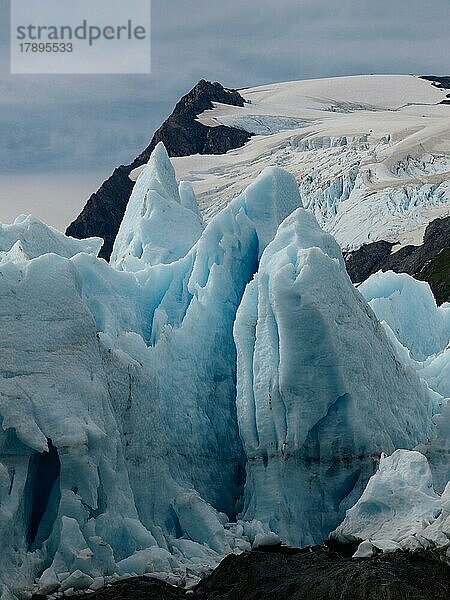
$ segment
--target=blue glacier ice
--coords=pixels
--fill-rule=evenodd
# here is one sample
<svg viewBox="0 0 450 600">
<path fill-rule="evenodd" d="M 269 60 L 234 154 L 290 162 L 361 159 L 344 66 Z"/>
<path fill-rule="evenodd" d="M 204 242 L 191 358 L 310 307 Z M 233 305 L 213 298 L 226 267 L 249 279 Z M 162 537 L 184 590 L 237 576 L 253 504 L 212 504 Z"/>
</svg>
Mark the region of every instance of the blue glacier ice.
<svg viewBox="0 0 450 600">
<path fill-rule="evenodd" d="M 441 352 L 449 342 L 450 336 L 450 305 L 445 304 L 438 308 L 429 285 L 425 282 L 419 282 L 412 277 L 404 273 L 399 274 L 390 271 L 376 273 L 370 277 L 357 288 L 369 303 L 380 321 L 387 323 L 403 346 L 408 348 L 413 359 L 422 361 L 431 355 Z"/>
<path fill-rule="evenodd" d="M 283 169 L 269 168 L 206 225 L 201 220 L 192 186 L 185 182 L 178 184 L 165 149 L 160 144 L 139 176 L 115 244 L 111 264 L 96 257 L 102 240 L 72 240 L 28 216 L 0 229 L 0 542 L 4 551 L 0 565 L 0 599 L 25 598 L 33 591 L 48 594 L 98 588 L 120 576 L 150 574 L 180 585 L 208 574 L 225 555 L 270 543 L 306 544 L 323 540 L 360 496 L 382 453 L 423 444 L 428 458 L 441 456 L 447 433 L 429 408 L 446 386 L 422 375 L 432 364 L 418 363 L 407 348 L 422 349 L 419 333 L 397 339 L 391 329 L 383 329 L 369 305 L 348 280 L 339 246 L 302 207 L 296 180 Z"/>
<path fill-rule="evenodd" d="M 41 593 L 99 584 L 99 579 L 130 572 L 150 572 L 182 582 L 187 573 L 207 573 L 227 552 L 246 550 L 263 538 L 279 539 L 261 525 L 226 525 L 239 511 L 246 465 L 235 414 L 236 365 L 232 326 L 244 288 L 257 268 L 259 256 L 281 222 L 300 203 L 295 179 L 279 169 L 269 169 L 209 224 L 187 255 L 171 263 L 145 264 L 136 272 L 115 268 L 83 251 L 70 258 L 56 247 L 29 261 L 3 263 L 0 313 L 6 342 L 2 347 L 0 390 L 2 489 L 7 502 L 2 503 L 1 535 L 9 552 L 0 566 L 0 578 L 8 591 L 19 594 L 37 577 Z M 166 153 L 159 148 L 150 160 L 147 189 L 176 190 Z M 138 227 L 142 217 L 128 212 L 122 227 Z M 193 205 L 189 190 L 184 186 L 183 197 Z M 6 543 L 14 524 L 13 543 Z M 52 475 L 48 480 L 40 475 L 45 471 Z"/>
<path fill-rule="evenodd" d="M 68 237 L 57 230 L 45 224 L 38 219 L 29 215 L 21 215 L 11 224 L 0 224 L 0 262 L 20 261 L 32 259 L 47 253 L 54 253 L 63 257 L 70 258 L 81 252 L 97 255 L 103 243 L 100 238 L 92 238 L 81 240 Z"/>
<path fill-rule="evenodd" d="M 450 481 L 440 495 L 435 492 L 433 478 L 427 458 L 421 452 L 400 449 L 387 456 L 382 456 L 377 472 L 370 479 L 362 495 L 353 507 L 348 510 L 342 523 L 332 532 L 331 537 L 342 542 L 357 541 L 362 540 L 354 557 L 365 557 L 373 555 L 377 549 L 388 552 L 397 549 L 410 551 L 431 549 L 447 563 L 450 555 Z"/>
<path fill-rule="evenodd" d="M 417 280 L 406 274 L 398 274 L 389 272 L 374 274 L 358 288 L 368 301 L 393 342 L 399 359 L 406 365 L 411 366 L 427 384 L 434 394 L 433 410 L 436 429 L 431 439 L 417 447 L 428 458 L 433 475 L 435 488 L 440 494 L 450 479 L 450 406 L 448 402 L 450 395 L 450 305 L 446 303 L 437 307 L 428 284 Z"/>
<path fill-rule="evenodd" d="M 437 307 L 428 284 L 416 280 L 408 275 L 388 272 L 373 275 L 358 288 L 374 310 L 394 345 L 397 355 L 404 365 L 412 367 L 427 384 L 434 396 L 433 408 L 435 427 L 433 434 L 412 451 L 397 450 L 389 456 L 383 456 L 377 471 L 369 481 L 358 502 L 347 511 L 345 518 L 331 535 L 340 540 L 363 540 L 355 556 L 371 556 L 377 548 L 385 551 L 394 546 L 405 550 L 432 549 L 444 558 L 450 555 L 450 406 L 448 400 L 450 396 L 450 307 L 447 303 Z"/>
<path fill-rule="evenodd" d="M 247 287 L 238 311 L 234 328 L 238 357 L 237 407 L 239 426 L 247 458 L 244 518 L 256 518 L 278 533 L 284 541 L 297 545 L 320 543 L 343 517 L 345 512 L 360 496 L 381 452 L 390 452 L 399 447 L 411 448 L 431 431 L 429 412 L 430 393 L 411 367 L 401 365 L 383 329 L 358 291 L 353 287 L 345 270 L 340 249 L 332 237 L 321 230 L 313 216 L 300 208 L 282 223 L 275 238 L 265 249 L 256 276 Z"/>
<path fill-rule="evenodd" d="M 195 196 L 188 183 L 182 182 L 179 189 L 175 176 L 175 172 L 164 146 L 160 141 L 153 152 L 148 163 L 140 174 L 133 189 L 122 223 L 116 238 L 111 258 L 111 265 L 124 270 L 138 271 L 148 265 L 172 262 L 186 255 L 200 236 L 204 226 L 197 209 Z"/>
</svg>

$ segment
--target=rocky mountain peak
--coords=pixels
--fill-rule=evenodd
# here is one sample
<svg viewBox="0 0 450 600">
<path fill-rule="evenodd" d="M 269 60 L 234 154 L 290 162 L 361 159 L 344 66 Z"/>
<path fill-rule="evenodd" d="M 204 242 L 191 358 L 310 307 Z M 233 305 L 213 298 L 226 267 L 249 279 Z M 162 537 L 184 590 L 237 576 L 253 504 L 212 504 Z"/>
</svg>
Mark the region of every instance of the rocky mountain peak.
<svg viewBox="0 0 450 600">
<path fill-rule="evenodd" d="M 144 164 L 148 161 L 153 150 L 159 142 L 163 142 L 170 157 L 187 156 L 193 154 L 224 154 L 229 150 L 243 146 L 250 139 L 251 134 L 238 128 L 223 126 L 211 127 L 204 125 L 195 119 L 205 110 L 212 109 L 214 102 L 244 107 L 245 101 L 237 90 L 224 88 L 219 82 L 211 82 L 201 79 L 190 91 L 179 100 L 172 113 L 156 132 L 147 148 L 129 165 L 122 165 L 115 169 L 113 173 L 89 199 L 80 215 L 67 227 L 66 234 L 75 238 L 100 237 L 104 239 L 104 244 L 100 253 L 101 258 L 109 259 L 115 239 L 127 205 L 134 183 L 129 178 L 130 172 L 135 168 Z"/>
</svg>

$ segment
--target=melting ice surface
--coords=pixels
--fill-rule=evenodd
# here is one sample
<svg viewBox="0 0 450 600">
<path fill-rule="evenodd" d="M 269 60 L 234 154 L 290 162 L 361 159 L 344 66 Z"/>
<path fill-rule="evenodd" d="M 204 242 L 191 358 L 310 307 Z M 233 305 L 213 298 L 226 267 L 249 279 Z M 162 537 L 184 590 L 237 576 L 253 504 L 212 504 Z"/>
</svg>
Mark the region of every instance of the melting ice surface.
<svg viewBox="0 0 450 600">
<path fill-rule="evenodd" d="M 442 373 L 449 367 L 443 339 L 432 349 L 406 321 L 405 303 L 395 296 L 390 311 L 381 310 L 389 279 L 369 298 L 371 306 L 349 281 L 338 245 L 301 206 L 297 183 L 286 171 L 270 167 L 204 227 L 190 185 L 177 183 L 164 147 L 158 146 L 136 184 L 109 263 L 96 258 L 100 240 L 71 240 L 33 219 L 21 219 L 0 231 L 0 324 L 2 336 L 0 370 L 0 541 L 3 551 L 0 569 L 1 598 L 26 597 L 32 590 L 42 593 L 97 588 L 118 576 L 151 574 L 182 585 L 205 575 L 227 554 L 270 543 L 309 544 L 323 541 L 360 497 L 383 452 L 420 447 L 442 489 L 449 436 L 444 397 L 449 394 Z M 419 283 L 412 294 L 425 300 L 429 290 Z M 435 307 L 429 320 L 440 324 L 442 310 Z"/>
</svg>

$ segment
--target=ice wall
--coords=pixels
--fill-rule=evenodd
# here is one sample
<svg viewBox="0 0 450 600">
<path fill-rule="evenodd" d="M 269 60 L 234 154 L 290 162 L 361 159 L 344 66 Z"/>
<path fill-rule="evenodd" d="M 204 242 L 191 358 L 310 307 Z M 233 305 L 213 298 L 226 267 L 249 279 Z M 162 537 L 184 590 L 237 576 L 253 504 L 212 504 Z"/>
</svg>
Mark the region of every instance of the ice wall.
<svg viewBox="0 0 450 600">
<path fill-rule="evenodd" d="M 206 575 L 226 554 L 281 540 L 301 545 L 321 541 L 359 497 L 382 452 L 448 438 L 448 431 L 431 419 L 442 397 L 436 390 L 445 386 L 438 363 L 417 364 L 389 327 L 389 339 L 367 303 L 349 282 L 338 245 L 301 206 L 296 180 L 284 170 L 268 168 L 203 229 L 190 184 L 177 184 L 165 150 L 159 146 L 141 175 L 117 242 L 113 264 L 95 258 L 101 240 L 74 241 L 29 218 L 0 230 L 0 487 L 1 599 L 5 600 L 30 594 L 95 589 L 119 576 L 152 574 L 178 584 Z M 444 457 L 444 440 L 427 447 L 427 456 Z M 435 371 L 433 393 L 415 374 Z M 188 212 L 185 240 L 177 227 L 157 229 L 182 219 Z M 418 332 L 403 341 L 421 346 Z M 401 303 L 391 313 L 397 315 L 405 309 Z"/>
<path fill-rule="evenodd" d="M 164 146 L 161 142 L 156 146 L 147 164 L 140 174 L 134 187 L 122 222 L 115 241 L 111 257 L 111 264 L 123 270 L 136 271 L 145 268 L 145 266 L 172 262 L 186 255 L 200 236 L 204 227 L 197 208 L 195 196 L 186 184 L 181 185 L 181 197 L 179 191 L 174 170 Z"/>
<path fill-rule="evenodd" d="M 67 259 L 64 247 L 29 260 L 21 254 L 10 255 L 1 268 L 0 316 L 5 341 L 1 348 L 0 413 L 2 420 L 0 459 L 1 535 L 8 549 L 0 567 L 4 595 L 23 593 L 37 577 L 39 592 L 95 587 L 116 574 L 151 572 L 180 584 L 189 572 L 193 577 L 208 572 L 225 554 L 278 538 L 260 524 L 229 524 L 241 507 L 245 462 L 235 414 L 236 365 L 232 326 L 244 288 L 258 267 L 259 256 L 281 222 L 299 203 L 296 181 L 279 169 L 270 169 L 209 224 L 188 255 L 169 264 L 143 264 L 137 273 L 116 269 L 84 252 Z M 194 206 L 188 187 L 182 186 L 184 202 Z M 170 183 L 170 171 L 165 180 L 159 171 L 161 185 Z"/>
<path fill-rule="evenodd" d="M 429 393 L 411 367 L 401 365 L 383 329 L 362 297 L 352 285 L 344 268 L 340 249 L 331 236 L 321 231 L 313 216 L 300 208 L 282 223 L 275 238 L 264 251 L 257 274 L 247 287 L 238 311 L 234 329 L 238 355 L 238 377 L 237 400 L 238 420 L 247 458 L 244 518 L 257 518 L 278 533 L 285 542 L 297 545 L 320 543 L 339 522 L 346 511 L 360 496 L 381 452 L 391 452 L 397 447 L 412 448 L 432 426 L 428 415 Z"/>
</svg>

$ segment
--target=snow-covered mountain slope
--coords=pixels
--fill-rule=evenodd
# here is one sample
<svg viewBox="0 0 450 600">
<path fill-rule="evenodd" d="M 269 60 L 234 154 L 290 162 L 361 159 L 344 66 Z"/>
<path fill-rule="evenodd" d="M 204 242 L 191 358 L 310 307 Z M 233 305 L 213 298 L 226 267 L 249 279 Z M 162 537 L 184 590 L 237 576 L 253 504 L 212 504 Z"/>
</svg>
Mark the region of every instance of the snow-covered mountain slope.
<svg viewBox="0 0 450 600">
<path fill-rule="evenodd" d="M 255 134 L 245 146 L 218 156 L 192 156 L 176 158 L 174 162 L 178 178 L 192 181 L 203 215 L 207 220 L 245 188 L 265 166 L 281 166 L 294 174 L 298 182 L 304 207 L 312 211 L 325 230 L 333 234 L 343 249 L 354 249 L 365 243 L 382 239 L 402 245 L 421 242 L 425 226 L 436 217 L 450 214 L 450 107 L 442 103 L 448 91 L 438 88 L 429 81 L 413 76 L 384 76 L 372 75 L 281 83 L 240 90 L 247 103 L 242 107 L 216 104 L 214 109 L 205 111 L 197 119 L 207 126 L 229 125 L 246 130 Z M 130 175 L 136 177 L 139 168 Z"/>
<path fill-rule="evenodd" d="M 438 495 L 446 482 L 449 432 L 445 401 L 448 360 L 444 335 L 433 345 L 419 333 L 422 324 L 438 332 L 447 307 L 432 307 L 428 318 L 408 323 L 402 289 L 418 301 L 417 315 L 432 297 L 425 284 L 393 286 L 391 273 L 367 288 L 367 300 L 349 281 L 339 245 L 320 228 L 311 212 L 302 208 L 296 177 L 278 167 L 269 167 L 202 227 L 190 186 L 177 183 L 165 149 L 158 145 L 140 176 L 114 248 L 112 264 L 96 257 L 99 241 L 76 242 L 36 224 L 37 233 L 30 241 L 25 219 L 0 230 L 2 253 L 0 265 L 0 512 L 0 593 L 3 600 L 89 588 L 93 590 L 117 577 L 150 574 L 181 585 L 204 576 L 226 555 L 266 544 L 320 542 L 337 526 L 374 472 L 380 453 L 419 447 L 429 461 Z M 183 248 L 178 243 L 179 215 L 186 210 L 190 218 Z M 147 233 L 168 223 L 174 226 L 163 231 L 167 243 Z"/>
</svg>

